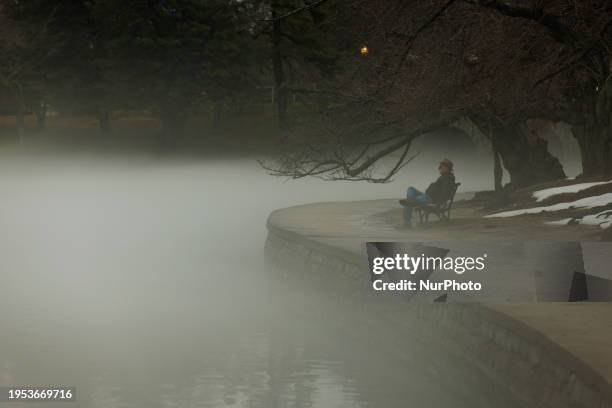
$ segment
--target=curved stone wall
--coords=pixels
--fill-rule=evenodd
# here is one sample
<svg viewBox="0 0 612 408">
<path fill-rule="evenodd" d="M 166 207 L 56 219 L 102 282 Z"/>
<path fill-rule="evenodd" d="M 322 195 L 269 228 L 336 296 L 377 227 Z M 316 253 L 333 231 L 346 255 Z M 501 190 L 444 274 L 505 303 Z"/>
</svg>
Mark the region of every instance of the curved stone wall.
<svg viewBox="0 0 612 408">
<path fill-rule="evenodd" d="M 504 395 L 504 401 L 512 401 L 508 406 L 563 408 L 567 407 L 612 408 L 612 390 L 606 379 L 590 367 L 540 333 L 500 312 L 481 304 L 437 304 L 401 301 L 397 297 L 373 302 L 363 301 L 364 285 L 370 284 L 367 263 L 359 255 L 338 247 L 315 241 L 298 233 L 282 229 L 277 224 L 268 223 L 268 235 L 264 252 L 269 270 L 293 284 L 311 288 L 335 301 L 338 307 L 368 312 L 363 325 L 376 324 L 379 330 L 382 324 L 401 341 L 402 336 L 410 336 L 429 350 L 428 356 L 439 371 L 447 374 L 449 383 L 458 382 L 457 392 L 472 392 L 477 388 L 482 392 Z M 457 366 L 463 366 L 470 373 L 469 378 L 458 378 Z M 477 384 L 470 387 L 465 386 L 466 380 Z"/>
</svg>

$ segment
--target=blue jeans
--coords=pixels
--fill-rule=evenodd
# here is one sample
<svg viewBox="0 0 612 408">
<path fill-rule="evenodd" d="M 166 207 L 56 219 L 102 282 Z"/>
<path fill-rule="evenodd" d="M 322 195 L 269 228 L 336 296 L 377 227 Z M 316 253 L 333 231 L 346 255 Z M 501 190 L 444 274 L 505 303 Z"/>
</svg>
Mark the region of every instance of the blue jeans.
<svg viewBox="0 0 612 408">
<path fill-rule="evenodd" d="M 432 202 L 429 196 L 413 187 L 409 187 L 407 190 L 406 197 L 414 199 L 417 203 L 422 204 L 427 204 Z M 413 206 L 404 206 L 403 212 L 404 220 L 405 225 L 411 225 Z"/>
</svg>

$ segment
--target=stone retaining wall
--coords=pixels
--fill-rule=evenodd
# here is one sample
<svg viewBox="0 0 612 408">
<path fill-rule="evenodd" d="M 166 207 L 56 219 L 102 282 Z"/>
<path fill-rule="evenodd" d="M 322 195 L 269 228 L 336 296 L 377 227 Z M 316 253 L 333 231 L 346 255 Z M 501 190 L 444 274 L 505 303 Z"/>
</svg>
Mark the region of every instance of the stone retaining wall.
<svg viewBox="0 0 612 408">
<path fill-rule="evenodd" d="M 370 283 L 366 261 L 358 255 L 308 239 L 298 234 L 269 225 L 265 253 L 269 269 L 298 285 L 302 284 L 311 287 L 349 308 L 360 307 L 368 310 L 370 322 L 375 321 L 402 336 L 411 336 L 427 347 L 435 365 L 453 381 L 453 376 L 461 375 L 456 368 L 458 363 L 478 377 L 479 387 L 485 392 L 494 392 L 506 396 L 504 400 L 512 399 L 512 406 L 563 408 L 567 407 L 612 408 L 612 391 L 604 378 L 584 363 L 536 331 L 504 314 L 480 304 L 472 304 L 407 302 L 395 296 L 379 301 L 364 301 L 364 287 Z M 467 379 L 455 378 L 456 383 L 463 384 Z M 474 387 L 460 387 L 474 393 Z"/>
</svg>

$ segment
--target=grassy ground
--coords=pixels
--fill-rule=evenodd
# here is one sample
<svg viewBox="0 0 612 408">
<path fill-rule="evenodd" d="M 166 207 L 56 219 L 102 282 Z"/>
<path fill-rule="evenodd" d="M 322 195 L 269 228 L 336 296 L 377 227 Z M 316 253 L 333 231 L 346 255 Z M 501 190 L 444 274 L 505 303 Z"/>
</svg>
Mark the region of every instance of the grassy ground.
<svg viewBox="0 0 612 408">
<path fill-rule="evenodd" d="M 573 193 L 561 193 L 546 198 L 539 202 L 532 194 L 536 191 L 558 187 L 562 187 L 576 184 L 608 181 L 600 176 L 595 178 L 583 179 L 562 180 L 540 184 L 516 191 L 511 194 L 507 203 L 499 207 L 490 204 L 493 199 L 491 195 L 481 195 L 471 200 L 458 204 L 460 208 L 475 210 L 475 215 L 485 215 L 510 210 L 517 210 L 538 207 L 545 207 L 563 203 L 568 203 L 587 198 L 612 193 L 612 183 L 601 184 Z M 571 219 L 566 227 L 570 229 L 578 224 L 582 218 L 588 215 L 600 214 L 605 211 L 612 211 L 612 203 L 605 205 L 598 206 L 591 208 L 570 208 L 558 211 L 546 212 L 535 214 L 526 214 L 505 219 L 487 218 L 488 222 L 495 220 L 499 223 L 531 223 L 542 224 L 567 219 Z M 594 226 L 594 230 L 605 240 L 612 240 L 612 234 L 610 228 L 602 230 Z"/>
</svg>

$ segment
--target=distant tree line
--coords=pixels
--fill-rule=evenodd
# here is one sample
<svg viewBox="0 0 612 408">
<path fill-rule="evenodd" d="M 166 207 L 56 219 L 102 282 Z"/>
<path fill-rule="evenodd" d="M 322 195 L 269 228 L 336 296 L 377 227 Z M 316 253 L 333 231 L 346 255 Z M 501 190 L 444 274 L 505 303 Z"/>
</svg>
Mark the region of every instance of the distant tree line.
<svg viewBox="0 0 612 408">
<path fill-rule="evenodd" d="M 171 144 L 191 115 L 206 107 L 218 118 L 227 102 L 245 102 L 260 86 L 273 86 L 276 115 L 286 150 L 269 166 L 274 174 L 295 177 L 313 176 L 331 179 L 388 181 L 411 160 L 411 142 L 441 128 L 469 124 L 490 140 L 496 165 L 495 184 L 501 190 L 501 166 L 509 172 L 513 189 L 566 176 L 560 162 L 550 154 L 542 134 L 550 122 L 568 122 L 580 147 L 584 177 L 612 173 L 612 3 L 606 0 L 134 0 L 0 0 L 0 92 L 13 98 L 18 125 L 26 111 L 33 111 L 44 128 L 45 107 L 50 105 L 59 110 L 97 114 L 102 131 L 110 131 L 112 110 L 146 110 L 160 119 L 162 139 Z"/>
<path fill-rule="evenodd" d="M 70 0 L 0 0 L 0 91 L 13 102 L 19 125 L 22 129 L 24 112 L 50 105 L 61 111 L 97 114 L 102 131 L 110 131 L 110 112 L 119 109 L 148 110 L 161 120 L 162 136 L 170 140 L 181 133 L 188 117 L 204 106 L 218 113 L 226 102 L 245 100 L 260 86 L 275 84 L 275 96 L 281 128 L 288 128 L 289 82 L 299 83 L 299 77 L 315 69 L 327 73 L 330 60 L 320 35 L 326 13 L 320 0 L 316 7 L 308 7 L 298 0 Z"/>
</svg>

